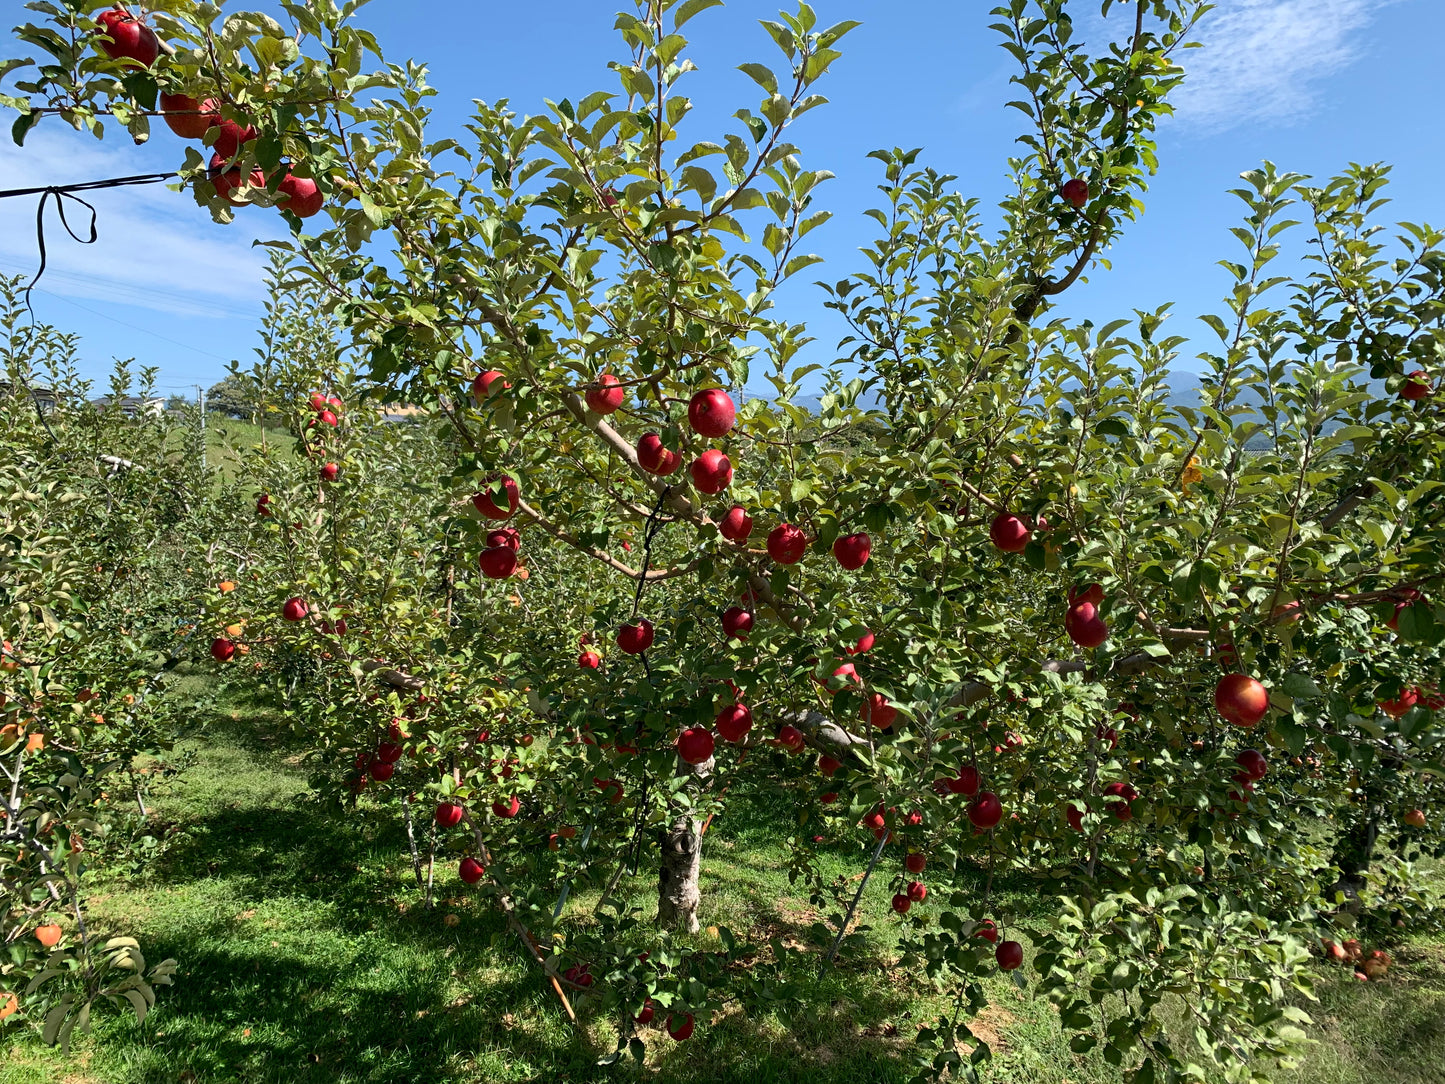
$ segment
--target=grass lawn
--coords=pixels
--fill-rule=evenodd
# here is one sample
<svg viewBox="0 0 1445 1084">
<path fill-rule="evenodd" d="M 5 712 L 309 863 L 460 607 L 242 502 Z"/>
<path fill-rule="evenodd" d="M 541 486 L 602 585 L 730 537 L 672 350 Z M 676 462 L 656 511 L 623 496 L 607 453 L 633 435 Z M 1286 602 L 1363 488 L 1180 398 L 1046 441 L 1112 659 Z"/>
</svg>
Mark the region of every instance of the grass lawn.
<svg viewBox="0 0 1445 1084">
<path fill-rule="evenodd" d="M 103 1013 L 95 1038 L 77 1040 L 68 1057 L 39 1043 L 37 1031 L 7 1027 L 0 1057 L 0 1084 L 130 1084 L 134 1082 L 580 1082 L 637 1078 L 635 1065 L 601 1068 L 594 1062 L 614 1046 L 611 1026 L 582 1010 L 584 1026 L 574 1032 L 499 917 L 466 895 L 450 864 L 439 872 L 439 908 L 422 908 L 395 811 L 366 803 L 345 817 L 331 815 L 308 801 L 303 763 L 276 737 L 263 707 L 235 703 L 189 746 L 198 754 L 192 766 L 154 795 L 155 817 L 174 825 L 170 845 L 158 863 L 140 877 L 111 873 L 92 887 L 92 922 L 108 932 L 133 932 L 152 961 L 175 956 L 181 971 L 142 1028 L 121 1014 Z M 927 987 L 895 967 L 886 877 L 877 877 L 864 896 L 868 943 L 829 978 L 825 1008 L 800 1018 L 745 1018 L 735 1012 L 700 1023 L 694 1040 L 675 1045 L 660 1028 L 649 1029 L 648 1080 L 882 1084 L 907 1079 L 905 1050 L 917 1025 L 943 1008 Z M 1445 1080 L 1445 945 L 1422 942 L 1401 946 L 1387 981 L 1363 985 L 1334 970 L 1322 978 L 1314 1047 L 1305 1066 L 1279 1078 L 1301 1084 L 1437 1084 Z M 786 878 L 786 865 L 765 822 L 788 813 L 745 798 L 709 832 L 704 850 L 704 921 L 806 941 L 814 915 Z M 996 1051 L 987 1079 L 1028 1084 L 1103 1084 L 1120 1079 L 1103 1061 L 1070 1055 L 1051 1008 L 999 980 L 991 992 L 994 1004 L 975 1025 Z M 828 876 L 857 874 L 867 861 L 854 847 L 840 847 L 829 858 Z M 653 885 L 645 873 L 626 889 L 649 906 Z M 585 893 L 570 906 L 589 907 Z"/>
</svg>

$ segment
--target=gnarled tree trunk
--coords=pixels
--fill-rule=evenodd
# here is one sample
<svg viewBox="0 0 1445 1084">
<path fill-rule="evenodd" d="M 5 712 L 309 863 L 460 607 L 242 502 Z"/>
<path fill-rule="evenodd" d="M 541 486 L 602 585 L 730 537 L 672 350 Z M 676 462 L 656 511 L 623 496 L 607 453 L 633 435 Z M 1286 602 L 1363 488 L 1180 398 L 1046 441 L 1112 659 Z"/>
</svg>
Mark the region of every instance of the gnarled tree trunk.
<svg viewBox="0 0 1445 1084">
<path fill-rule="evenodd" d="M 657 925 L 692 933 L 700 929 L 697 914 L 700 901 L 699 881 L 701 857 L 702 821 L 688 809 L 673 803 L 672 816 L 667 827 L 661 834 Z M 688 765 L 679 761 L 677 774 L 693 777 L 687 788 L 695 792 L 704 788 L 712 776 L 715 761 L 711 758 L 698 765 Z"/>
</svg>

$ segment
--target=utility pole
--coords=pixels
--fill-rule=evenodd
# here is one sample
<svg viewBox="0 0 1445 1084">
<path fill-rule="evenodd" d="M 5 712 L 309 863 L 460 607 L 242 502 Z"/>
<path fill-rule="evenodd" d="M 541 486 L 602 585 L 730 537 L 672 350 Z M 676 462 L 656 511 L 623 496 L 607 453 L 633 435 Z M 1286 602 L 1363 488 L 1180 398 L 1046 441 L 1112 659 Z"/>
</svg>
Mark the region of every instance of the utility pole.
<svg viewBox="0 0 1445 1084">
<path fill-rule="evenodd" d="M 202 473 L 206 470 L 206 407 L 205 390 L 203 385 L 196 385 L 200 415 L 200 452 Z"/>
</svg>

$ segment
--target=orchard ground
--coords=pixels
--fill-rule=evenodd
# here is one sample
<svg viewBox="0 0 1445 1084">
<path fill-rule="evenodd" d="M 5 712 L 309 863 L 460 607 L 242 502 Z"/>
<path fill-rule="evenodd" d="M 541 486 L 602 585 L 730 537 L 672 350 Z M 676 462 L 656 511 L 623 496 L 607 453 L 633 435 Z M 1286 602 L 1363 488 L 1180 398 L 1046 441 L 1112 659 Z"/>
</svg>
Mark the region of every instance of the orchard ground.
<svg viewBox="0 0 1445 1084">
<path fill-rule="evenodd" d="M 633 1079 L 637 1067 L 595 1065 L 613 1046 L 610 1024 L 579 1006 L 584 1026 L 573 1033 L 550 989 L 525 959 L 495 908 L 465 891 L 450 863 L 438 864 L 437 907 L 427 911 L 414 880 L 404 835 L 394 809 L 363 798 L 353 812 L 329 813 L 307 797 L 306 767 L 275 706 L 225 691 L 215 701 L 210 678 L 198 672 L 177 683 L 171 694 L 196 702 L 196 729 L 182 745 L 182 770 L 152 792 L 150 825 L 163 844 L 159 859 L 137 875 L 110 861 L 90 898 L 91 921 L 104 932 L 133 933 L 153 954 L 183 961 L 176 981 L 141 1028 L 127 1015 L 104 1013 L 94 1038 L 78 1040 L 69 1054 L 42 1046 L 35 1031 L 11 1032 L 12 1046 L 0 1056 L 0 1084 L 129 1084 L 144 1081 L 524 1082 Z M 860 913 L 865 935 L 845 951 L 816 1016 L 745 1018 L 731 1011 L 700 1022 L 694 1042 L 675 1044 L 656 1026 L 648 1029 L 649 1078 L 658 1081 L 817 1081 L 829 1084 L 876 1084 L 907 1079 L 905 1050 L 915 1029 L 945 1008 L 923 981 L 899 968 L 886 877 L 869 883 Z M 1313 1084 L 1436 1084 L 1445 1079 L 1445 941 L 1406 938 L 1391 950 L 1397 963 L 1382 982 L 1357 983 L 1344 968 L 1319 965 L 1313 1044 L 1304 1064 L 1278 1079 Z M 787 860 L 775 841 L 786 836 L 791 806 L 760 791 L 734 791 L 728 814 L 709 831 L 701 949 L 716 940 L 706 928 L 725 924 L 758 940 L 816 941 L 815 915 L 786 878 Z M 1121 1079 L 1101 1058 L 1073 1056 L 1051 1006 L 998 977 L 988 992 L 993 1005 L 974 1024 L 995 1050 L 984 1079 L 1039 1084 L 1104 1084 Z M 863 866 L 863 832 L 835 824 L 825 847 L 826 875 L 857 879 Z M 645 868 L 620 889 L 647 914 L 657 906 L 654 881 Z M 1004 885 L 1010 907 L 1025 920 L 1047 902 Z M 572 912 L 586 916 L 597 901 L 595 892 L 570 899 Z"/>
</svg>

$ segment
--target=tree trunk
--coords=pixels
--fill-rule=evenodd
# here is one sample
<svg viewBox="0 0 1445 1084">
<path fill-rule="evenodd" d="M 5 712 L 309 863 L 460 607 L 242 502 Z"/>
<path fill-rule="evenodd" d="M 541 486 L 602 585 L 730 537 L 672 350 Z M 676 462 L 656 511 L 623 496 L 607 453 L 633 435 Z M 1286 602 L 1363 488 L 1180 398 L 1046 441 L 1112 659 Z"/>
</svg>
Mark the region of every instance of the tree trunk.
<svg viewBox="0 0 1445 1084">
<path fill-rule="evenodd" d="M 669 825 L 661 834 L 657 925 L 692 933 L 699 929 L 697 911 L 700 903 L 701 819 L 694 816 L 690 810 L 674 804 Z M 694 777 L 688 789 L 696 791 L 705 787 L 712 774 L 715 762 L 710 758 L 701 764 L 693 766 L 679 761 L 677 774 Z"/>
<path fill-rule="evenodd" d="M 1338 909 L 1358 913 L 1361 905 L 1359 892 L 1365 885 L 1365 877 L 1373 858 L 1373 850 L 1379 834 L 1379 807 L 1373 804 L 1374 795 L 1367 793 L 1367 801 L 1372 802 L 1364 817 L 1350 826 L 1336 842 L 1331 860 L 1341 873 L 1339 879 L 1326 890 L 1328 901 L 1333 904 L 1338 893 L 1346 897 Z"/>
</svg>

